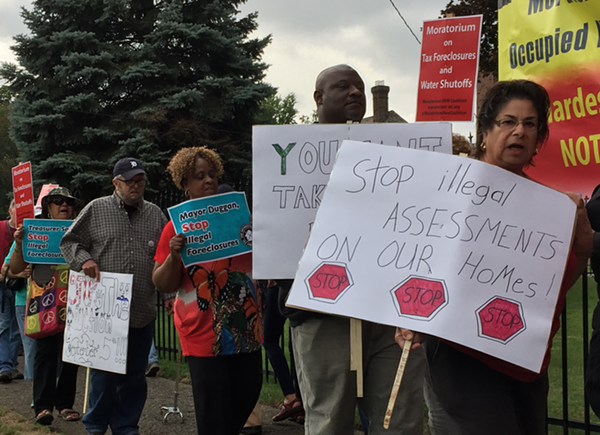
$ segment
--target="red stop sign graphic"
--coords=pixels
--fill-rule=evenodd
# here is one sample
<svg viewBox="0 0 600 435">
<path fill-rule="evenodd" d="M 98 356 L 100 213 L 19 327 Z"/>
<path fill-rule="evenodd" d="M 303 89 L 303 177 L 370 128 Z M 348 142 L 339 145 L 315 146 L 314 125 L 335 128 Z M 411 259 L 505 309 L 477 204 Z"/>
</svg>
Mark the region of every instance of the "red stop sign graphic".
<svg viewBox="0 0 600 435">
<path fill-rule="evenodd" d="M 495 340 L 504 343 L 508 342 L 520 333 L 526 329 L 526 327 L 521 304 L 517 301 L 498 297 L 494 297 L 476 311 L 479 332 L 479 336 Z"/>
<path fill-rule="evenodd" d="M 411 276 L 406 280 L 393 288 L 391 292 L 396 307 L 400 315 L 422 320 L 428 320 L 434 317 L 448 302 L 448 297 L 446 287 L 443 280 L 431 279 Z"/>
<path fill-rule="evenodd" d="M 336 302 L 353 284 L 352 278 L 345 264 L 341 263 L 323 263 L 305 280 L 309 290 L 309 297 L 326 302 Z"/>
</svg>

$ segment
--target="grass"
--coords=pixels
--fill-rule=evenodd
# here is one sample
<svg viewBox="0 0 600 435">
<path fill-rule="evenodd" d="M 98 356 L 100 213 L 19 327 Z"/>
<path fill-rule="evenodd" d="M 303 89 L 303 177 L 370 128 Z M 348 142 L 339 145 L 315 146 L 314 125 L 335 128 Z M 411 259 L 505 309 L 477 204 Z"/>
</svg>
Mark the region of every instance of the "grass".
<svg viewBox="0 0 600 435">
<path fill-rule="evenodd" d="M 0 435 L 47 435 L 51 433 L 48 427 L 46 427 L 34 424 L 22 416 L 11 411 L 7 408 L 3 406 L 0 406 Z"/>
</svg>

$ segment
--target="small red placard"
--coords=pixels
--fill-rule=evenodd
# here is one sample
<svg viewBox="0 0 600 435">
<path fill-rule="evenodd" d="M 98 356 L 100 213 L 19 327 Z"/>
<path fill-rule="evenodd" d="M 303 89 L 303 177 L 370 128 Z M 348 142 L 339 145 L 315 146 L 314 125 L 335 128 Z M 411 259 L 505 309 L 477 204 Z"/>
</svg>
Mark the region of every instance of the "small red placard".
<svg viewBox="0 0 600 435">
<path fill-rule="evenodd" d="M 418 89 L 416 121 L 473 121 L 473 104 L 476 88 L 482 15 L 475 16 L 459 17 L 424 22 L 423 31 Z"/>
<path fill-rule="evenodd" d="M 26 162 L 12 168 L 12 179 L 16 213 L 17 221 L 17 226 L 22 224 L 24 219 L 30 219 L 34 218 L 34 207 L 32 181 L 31 166 L 30 162 Z"/>
</svg>

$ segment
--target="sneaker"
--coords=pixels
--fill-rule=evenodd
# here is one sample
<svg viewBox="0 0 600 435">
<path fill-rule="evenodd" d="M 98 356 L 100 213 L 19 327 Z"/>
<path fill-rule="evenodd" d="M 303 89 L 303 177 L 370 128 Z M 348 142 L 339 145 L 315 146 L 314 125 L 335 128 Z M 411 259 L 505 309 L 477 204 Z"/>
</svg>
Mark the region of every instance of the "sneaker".
<svg viewBox="0 0 600 435">
<path fill-rule="evenodd" d="M 11 382 L 13 380 L 11 372 L 7 370 L 5 370 L 0 372 L 0 383 L 6 384 Z"/>
<path fill-rule="evenodd" d="M 156 377 L 157 374 L 160 368 L 157 362 L 153 362 L 148 365 L 145 375 L 146 375 L 146 377 Z"/>
<path fill-rule="evenodd" d="M 12 379 L 15 380 L 22 380 L 24 379 L 24 375 L 16 369 L 12 371 Z"/>
</svg>

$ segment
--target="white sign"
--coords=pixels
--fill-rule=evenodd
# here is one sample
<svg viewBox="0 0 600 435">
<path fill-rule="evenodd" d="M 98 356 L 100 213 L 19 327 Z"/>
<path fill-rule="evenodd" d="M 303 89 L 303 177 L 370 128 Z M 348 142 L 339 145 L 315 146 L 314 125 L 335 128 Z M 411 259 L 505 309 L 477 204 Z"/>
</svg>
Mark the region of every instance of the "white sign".
<svg viewBox="0 0 600 435">
<path fill-rule="evenodd" d="M 254 126 L 253 131 L 253 278 L 258 279 L 275 279 L 294 278 L 301 255 L 334 164 L 338 148 L 344 139 L 452 154 L 451 123 L 430 124 L 341 124 L 274 126 Z"/>
<path fill-rule="evenodd" d="M 546 349 L 553 316 L 571 242 L 576 206 L 567 196 L 497 167 L 471 159 L 347 141 L 342 146 L 297 273 L 287 305 L 407 328 L 440 337 L 486 353 L 539 373 Z"/>
<path fill-rule="evenodd" d="M 63 361 L 91 368 L 122 374 L 126 374 L 126 364 L 133 275 L 105 272 L 101 272 L 99 281 L 91 278 L 82 273 L 70 271 L 68 291 L 67 317 L 64 340 L 63 355 Z"/>
</svg>

